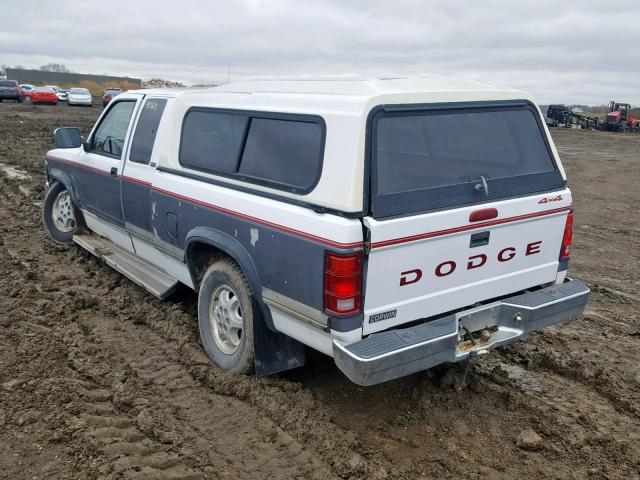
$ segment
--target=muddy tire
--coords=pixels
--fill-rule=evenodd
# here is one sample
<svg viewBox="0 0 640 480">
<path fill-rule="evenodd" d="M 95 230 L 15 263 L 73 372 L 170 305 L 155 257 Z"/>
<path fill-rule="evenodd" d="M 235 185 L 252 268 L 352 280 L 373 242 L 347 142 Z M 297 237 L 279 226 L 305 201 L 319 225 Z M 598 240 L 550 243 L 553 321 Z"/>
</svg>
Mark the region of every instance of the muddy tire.
<svg viewBox="0 0 640 480">
<path fill-rule="evenodd" d="M 49 237 L 57 244 L 63 246 L 68 246 L 73 244 L 73 235 L 81 232 L 84 227 L 84 222 L 81 211 L 74 205 L 70 195 L 63 184 L 58 182 L 54 182 L 47 191 L 43 204 L 42 216 L 45 229 Z"/>
<path fill-rule="evenodd" d="M 234 261 L 228 258 L 224 258 L 215 261 L 205 270 L 200 286 L 198 300 L 198 318 L 201 341 L 207 354 L 214 363 L 225 371 L 238 374 L 249 374 L 253 372 L 254 366 L 253 317 L 258 314 L 248 283 L 242 271 Z"/>
</svg>

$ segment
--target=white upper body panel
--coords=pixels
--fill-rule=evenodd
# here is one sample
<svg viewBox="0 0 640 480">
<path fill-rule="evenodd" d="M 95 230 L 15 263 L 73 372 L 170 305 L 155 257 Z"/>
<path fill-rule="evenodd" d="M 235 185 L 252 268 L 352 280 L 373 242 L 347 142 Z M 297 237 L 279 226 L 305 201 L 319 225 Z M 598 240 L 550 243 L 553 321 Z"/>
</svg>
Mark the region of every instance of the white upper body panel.
<svg viewBox="0 0 640 480">
<path fill-rule="evenodd" d="M 212 88 L 158 89 L 138 90 L 119 95 L 119 99 L 130 93 L 140 93 L 151 96 L 175 97 L 167 107 L 157 139 L 158 165 L 177 170 L 186 170 L 179 164 L 179 149 L 182 121 L 187 110 L 193 107 L 203 107 L 317 115 L 324 119 L 326 126 L 326 137 L 323 166 L 320 180 L 311 192 L 302 195 L 251 183 L 251 188 L 346 212 L 360 212 L 363 208 L 367 115 L 377 106 L 395 104 L 421 104 L 507 100 L 527 100 L 535 104 L 531 96 L 525 92 L 494 87 L 479 82 L 432 75 L 418 77 L 361 78 L 357 77 L 251 81 L 232 83 Z M 199 172 L 197 174 L 233 184 L 248 185 L 239 180 Z M 545 131 L 562 174 L 564 175 L 556 150 L 545 126 Z"/>
</svg>

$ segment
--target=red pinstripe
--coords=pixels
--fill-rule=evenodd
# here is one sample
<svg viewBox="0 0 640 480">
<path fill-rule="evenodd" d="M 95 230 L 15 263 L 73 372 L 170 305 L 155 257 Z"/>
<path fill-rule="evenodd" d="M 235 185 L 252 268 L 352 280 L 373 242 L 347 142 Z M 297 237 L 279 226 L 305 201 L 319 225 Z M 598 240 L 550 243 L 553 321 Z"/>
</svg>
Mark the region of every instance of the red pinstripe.
<svg viewBox="0 0 640 480">
<path fill-rule="evenodd" d="M 150 183 L 126 176 L 121 176 L 124 180 L 144 186 L 177 199 L 189 202 L 198 206 L 229 215 L 293 235 L 340 249 L 363 248 L 364 242 L 342 243 L 261 219 L 182 195 L 154 186 Z M 534 218 L 555 214 L 571 210 L 570 206 L 553 209 L 479 223 L 419 234 L 376 242 L 371 244 L 372 249 L 405 243 L 457 233 Z M 110 175 L 109 172 L 68 160 L 50 156 L 48 159 L 69 164 L 105 175 Z"/>
<path fill-rule="evenodd" d="M 492 226 L 503 224 L 550 215 L 570 210 L 572 206 L 568 206 L 559 208 L 500 219 L 479 223 L 430 232 L 404 237 L 376 242 L 372 244 L 371 248 L 378 248 L 430 238 L 432 238 L 466 231 L 480 229 Z"/>
<path fill-rule="evenodd" d="M 229 215 L 296 236 L 320 243 L 338 249 L 351 249 L 363 247 L 363 242 L 342 243 L 329 239 L 291 228 L 283 225 L 274 223 L 208 203 L 154 186 L 150 183 L 126 176 L 119 176 L 123 179 L 152 189 L 160 193 L 215 211 Z M 105 175 L 110 175 L 110 173 L 105 171 L 76 162 L 51 156 L 47 159 L 69 164 Z"/>
</svg>

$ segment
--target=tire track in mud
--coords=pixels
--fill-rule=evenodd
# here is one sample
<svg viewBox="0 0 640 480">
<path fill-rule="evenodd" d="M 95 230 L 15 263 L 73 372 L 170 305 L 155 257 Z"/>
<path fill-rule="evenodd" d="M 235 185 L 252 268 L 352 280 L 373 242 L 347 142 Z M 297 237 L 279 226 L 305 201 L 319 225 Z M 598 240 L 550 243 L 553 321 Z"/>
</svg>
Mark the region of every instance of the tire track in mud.
<svg viewBox="0 0 640 480">
<path fill-rule="evenodd" d="M 102 403 L 96 412 L 88 412 L 82 416 L 89 428 L 88 435 L 106 455 L 106 460 L 117 468 L 144 465 L 139 476 L 150 478 L 292 478 L 333 478 L 329 468 L 312 455 L 305 451 L 290 437 L 242 402 L 210 393 L 195 383 L 185 368 L 173 358 L 174 347 L 144 327 L 122 322 L 114 323 L 108 318 L 84 314 L 77 321 L 86 326 L 72 337 L 71 358 L 78 371 L 90 378 L 110 365 L 118 365 L 108 394 L 112 396 L 111 403 Z M 109 416 L 112 403 L 128 413 L 126 418 Z M 171 447 L 169 452 L 151 448 L 149 438 Z M 87 345 L 87 338 L 99 339 L 99 344 L 94 341 Z M 197 470 L 187 465 L 199 466 Z M 94 353 L 99 347 L 100 355 Z"/>
<path fill-rule="evenodd" d="M 513 389 L 509 393 L 513 407 L 530 412 L 532 428 L 545 438 L 544 453 L 554 460 L 565 456 L 564 465 L 556 469 L 555 478 L 637 478 L 640 466 L 640 431 L 638 419 L 621 411 L 609 396 L 593 389 L 591 385 L 561 373 L 550 373 L 545 370 L 529 369 L 503 362 L 499 355 L 488 360 L 480 368 L 482 375 L 492 377 L 498 370 L 501 380 L 497 383 L 504 385 L 506 381 Z M 601 459 L 597 464 L 589 462 L 594 457 Z"/>
<path fill-rule="evenodd" d="M 196 473 L 209 476 L 222 465 L 224 474 L 220 478 L 317 478 L 354 477 L 381 478 L 387 475 L 378 463 L 368 461 L 356 452 L 357 441 L 328 421 L 321 408 L 308 393 L 285 381 L 232 376 L 216 370 L 200 350 L 195 333 L 196 324 L 192 315 L 181 310 L 178 304 L 162 304 L 92 257 L 76 248 L 66 252 L 47 245 L 45 237 L 27 220 L 21 225 L 22 233 L 33 236 L 35 245 L 29 245 L 29 255 L 24 252 L 26 245 L 20 245 L 20 237 L 8 234 L 2 245 L 12 258 L 26 258 L 32 272 L 25 276 L 41 281 L 59 263 L 65 272 L 61 277 L 67 285 L 57 289 L 51 298 L 62 299 L 55 311 L 63 317 L 56 320 L 79 328 L 69 346 L 75 370 L 94 381 L 109 373 L 109 365 L 117 365 L 135 375 L 143 384 L 157 385 L 149 404 L 154 405 L 169 397 L 172 402 L 163 407 L 168 418 L 176 418 L 173 436 L 199 449 L 202 459 L 212 455 L 216 470 L 202 470 L 208 465 L 196 460 L 186 462 L 191 467 L 180 474 L 197 477 Z M 115 475 L 124 470 L 110 470 L 107 466 L 121 456 L 132 458 L 114 464 L 113 469 L 136 468 L 147 463 L 127 440 L 119 452 L 117 444 L 104 443 L 100 435 L 90 435 L 86 439 L 92 451 L 104 456 L 103 461 L 93 460 L 89 471 L 105 475 Z M 149 435 L 164 431 L 153 421 L 155 417 L 149 413 L 145 420 Z M 117 419 L 116 425 L 125 425 L 123 435 L 129 439 L 129 428 L 142 425 Z M 166 466 L 168 478 L 179 468 L 174 457 Z M 19 194 L 13 188 L 5 188 L 8 200 Z M 179 351 L 182 362 L 168 360 Z M 101 366 L 95 363 L 97 351 L 104 362 Z M 145 403 L 143 396 L 134 407 L 139 409 Z M 7 212 L 6 202 L 1 203 L 0 214 Z M 148 323 L 147 317 L 159 318 L 159 323 Z M 107 421 L 105 432 L 115 435 Z M 97 427 L 89 421 L 86 427 L 92 431 Z M 139 475 L 150 475 L 146 465 Z M 43 272 L 34 267 L 35 263 L 46 267 Z M 100 419 L 94 415 L 86 418 L 99 423 Z M 81 277 L 82 288 L 72 280 Z M 115 384 L 102 386 L 114 390 L 119 384 Z M 168 315 L 174 322 L 162 320 Z M 36 282 L 36 290 L 42 290 Z M 37 262 L 28 262 L 37 257 Z"/>
</svg>

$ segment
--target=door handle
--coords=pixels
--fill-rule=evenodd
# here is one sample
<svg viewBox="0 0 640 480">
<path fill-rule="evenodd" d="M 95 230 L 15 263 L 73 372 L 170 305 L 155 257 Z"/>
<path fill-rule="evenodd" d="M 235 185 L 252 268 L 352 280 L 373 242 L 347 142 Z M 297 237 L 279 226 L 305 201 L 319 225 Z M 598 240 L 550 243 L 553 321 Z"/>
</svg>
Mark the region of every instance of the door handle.
<svg viewBox="0 0 640 480">
<path fill-rule="evenodd" d="M 117 167 L 111 167 L 110 172 L 111 175 L 113 176 L 117 176 Z"/>
<path fill-rule="evenodd" d="M 478 247 L 481 246 L 488 245 L 490 236 L 490 231 L 485 231 L 477 233 L 471 235 L 470 242 L 470 248 Z"/>
</svg>

